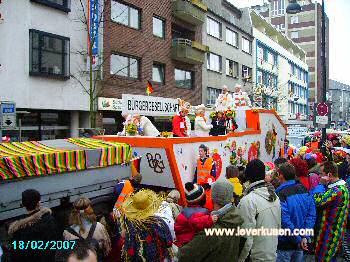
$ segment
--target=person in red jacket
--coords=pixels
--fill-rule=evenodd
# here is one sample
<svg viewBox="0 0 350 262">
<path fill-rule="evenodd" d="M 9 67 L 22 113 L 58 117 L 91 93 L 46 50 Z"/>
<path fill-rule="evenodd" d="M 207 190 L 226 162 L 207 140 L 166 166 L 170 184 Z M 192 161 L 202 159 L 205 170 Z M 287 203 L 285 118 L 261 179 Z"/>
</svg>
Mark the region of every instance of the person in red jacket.
<svg viewBox="0 0 350 262">
<path fill-rule="evenodd" d="M 186 244 L 190 242 L 197 233 L 207 228 L 212 227 L 219 217 L 217 215 L 211 216 L 209 210 L 203 207 L 206 203 L 206 197 L 205 192 L 202 186 L 189 182 L 185 184 L 185 193 L 188 206 L 189 207 L 185 207 L 177 218 L 174 227 L 176 236 L 176 240 L 175 245 L 181 247 Z"/>
<path fill-rule="evenodd" d="M 187 137 L 189 136 L 188 132 L 188 128 L 189 128 L 187 125 L 186 117 L 190 109 L 190 103 L 184 101 L 178 98 L 180 109 L 179 113 L 173 117 L 172 123 L 173 127 L 173 136 L 176 137 Z"/>
</svg>

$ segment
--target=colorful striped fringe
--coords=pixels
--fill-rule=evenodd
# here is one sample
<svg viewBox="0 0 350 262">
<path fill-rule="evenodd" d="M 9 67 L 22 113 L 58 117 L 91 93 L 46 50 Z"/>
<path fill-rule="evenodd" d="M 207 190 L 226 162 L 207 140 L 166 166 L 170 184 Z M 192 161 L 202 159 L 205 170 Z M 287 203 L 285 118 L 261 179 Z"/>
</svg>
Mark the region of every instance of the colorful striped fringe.
<svg viewBox="0 0 350 262">
<path fill-rule="evenodd" d="M 101 152 L 99 164 L 102 168 L 103 167 L 114 165 L 118 165 L 127 163 L 131 161 L 132 151 L 130 145 L 123 143 L 113 142 L 109 142 L 101 140 L 86 138 L 70 138 L 66 140 L 80 147 L 92 149 L 101 149 Z"/>
<path fill-rule="evenodd" d="M 65 150 L 52 148 L 44 145 L 38 142 L 15 142 L 11 143 L 4 143 L 0 144 L 0 178 L 7 180 L 29 176 L 29 177 L 36 176 L 43 176 L 60 173 L 82 170 L 86 169 L 86 155 L 84 150 Z"/>
</svg>

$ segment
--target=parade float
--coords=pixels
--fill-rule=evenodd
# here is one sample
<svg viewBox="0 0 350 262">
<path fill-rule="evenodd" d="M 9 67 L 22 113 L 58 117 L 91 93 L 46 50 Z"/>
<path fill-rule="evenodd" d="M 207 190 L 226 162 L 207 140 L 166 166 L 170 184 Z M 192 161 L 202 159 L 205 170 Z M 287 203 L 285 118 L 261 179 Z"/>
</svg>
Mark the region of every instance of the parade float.
<svg viewBox="0 0 350 262">
<path fill-rule="evenodd" d="M 58 140 L 4 143 L 0 143 L 0 190 L 1 194 L 0 205 L 0 221 L 16 217 L 25 213 L 25 209 L 21 205 L 21 192 L 27 189 L 37 189 L 41 194 L 41 202 L 44 206 L 51 207 L 61 206 L 62 201 L 72 202 L 81 195 L 91 198 L 99 197 L 112 194 L 117 178 L 130 178 L 131 170 L 132 153 L 130 145 L 113 142 L 84 138 L 70 138 Z"/>
<path fill-rule="evenodd" d="M 244 124 L 244 130 L 230 132 L 225 135 L 216 136 L 188 137 L 172 137 L 168 134 L 164 137 L 128 136 L 97 136 L 96 138 L 106 141 L 123 143 L 131 145 L 133 152 L 133 157 L 139 157 L 139 172 L 143 175 L 142 184 L 162 187 L 167 188 L 177 188 L 184 198 L 184 192 L 183 187 L 185 183 L 193 180 L 195 170 L 198 157 L 198 149 L 201 144 L 206 145 L 209 149 L 210 155 L 216 163 L 217 178 L 225 172 L 225 168 L 231 164 L 244 166 L 249 161 L 258 158 L 265 162 L 270 162 L 277 158 L 286 136 L 286 127 L 275 111 L 273 110 L 245 108 L 241 109 L 239 122 Z M 123 95 L 123 113 L 133 114 L 148 115 L 152 116 L 157 115 L 171 116 L 176 114 L 179 109 L 177 100 L 173 99 L 135 95 Z M 205 115 L 209 116 L 213 112 L 208 111 Z"/>
</svg>

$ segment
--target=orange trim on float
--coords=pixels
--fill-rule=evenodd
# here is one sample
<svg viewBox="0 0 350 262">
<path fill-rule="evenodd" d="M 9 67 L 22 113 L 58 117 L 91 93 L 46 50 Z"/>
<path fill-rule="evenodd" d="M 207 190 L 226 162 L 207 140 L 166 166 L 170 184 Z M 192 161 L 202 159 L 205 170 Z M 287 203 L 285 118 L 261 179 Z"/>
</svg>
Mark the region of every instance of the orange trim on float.
<svg viewBox="0 0 350 262">
<path fill-rule="evenodd" d="M 180 201 L 183 202 L 178 204 L 181 204 L 182 206 L 186 206 L 186 200 L 185 193 L 181 177 L 177 164 L 176 158 L 174 153 L 173 148 L 167 147 L 165 150 L 166 152 L 169 164 L 172 174 L 173 179 L 175 186 L 180 193 Z"/>
</svg>

